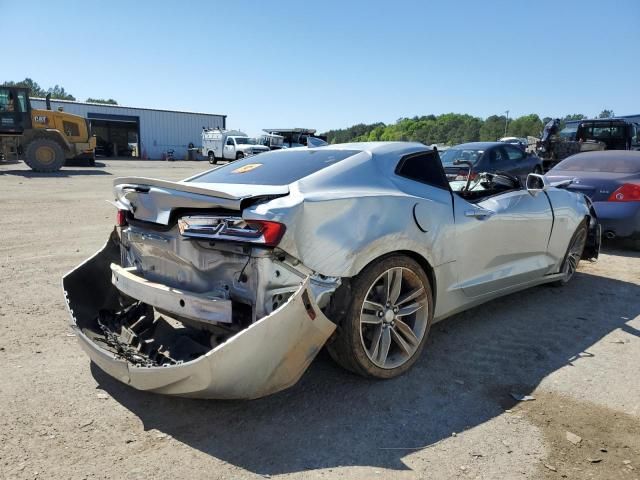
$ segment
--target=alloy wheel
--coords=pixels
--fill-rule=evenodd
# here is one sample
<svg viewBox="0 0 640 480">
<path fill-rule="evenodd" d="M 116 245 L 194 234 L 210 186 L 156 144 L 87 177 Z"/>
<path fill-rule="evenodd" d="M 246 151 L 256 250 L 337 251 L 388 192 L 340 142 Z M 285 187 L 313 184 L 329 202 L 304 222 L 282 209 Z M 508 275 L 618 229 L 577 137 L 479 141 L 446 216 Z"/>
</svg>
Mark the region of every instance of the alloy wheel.
<svg viewBox="0 0 640 480">
<path fill-rule="evenodd" d="M 418 349 L 427 329 L 429 315 L 426 291 L 420 277 L 410 269 L 403 267 L 395 267 L 385 271 L 371 284 L 361 308 L 360 319 L 360 338 L 365 351 L 370 361 L 380 368 L 390 369 L 399 367 L 408 361 Z"/>
<path fill-rule="evenodd" d="M 571 244 L 568 249 L 567 256 L 564 263 L 563 271 L 567 282 L 575 274 L 585 246 L 587 235 L 586 229 L 580 229 L 573 239 Z"/>
</svg>

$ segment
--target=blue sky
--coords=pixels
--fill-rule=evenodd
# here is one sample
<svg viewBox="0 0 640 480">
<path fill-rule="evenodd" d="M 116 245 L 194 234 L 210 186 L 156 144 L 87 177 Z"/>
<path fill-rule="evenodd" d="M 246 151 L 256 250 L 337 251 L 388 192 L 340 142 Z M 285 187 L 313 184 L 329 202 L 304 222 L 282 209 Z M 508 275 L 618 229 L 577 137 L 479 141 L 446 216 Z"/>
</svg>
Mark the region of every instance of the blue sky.
<svg viewBox="0 0 640 480">
<path fill-rule="evenodd" d="M 3 49 L 0 82 L 30 77 L 46 88 L 58 83 L 80 100 L 90 97 L 114 98 L 122 105 L 228 114 L 228 126 L 256 134 L 264 127 L 312 127 L 322 130 L 378 121 L 389 123 L 404 116 L 458 112 L 484 117 L 510 110 L 510 117 L 534 112 L 546 117 L 574 113 L 594 115 L 606 107 L 621 115 L 640 113 L 640 0 L 594 1 L 471 1 L 269 1 L 167 1 L 51 2 L 0 0 L 3 36 L 21 47 Z"/>
</svg>

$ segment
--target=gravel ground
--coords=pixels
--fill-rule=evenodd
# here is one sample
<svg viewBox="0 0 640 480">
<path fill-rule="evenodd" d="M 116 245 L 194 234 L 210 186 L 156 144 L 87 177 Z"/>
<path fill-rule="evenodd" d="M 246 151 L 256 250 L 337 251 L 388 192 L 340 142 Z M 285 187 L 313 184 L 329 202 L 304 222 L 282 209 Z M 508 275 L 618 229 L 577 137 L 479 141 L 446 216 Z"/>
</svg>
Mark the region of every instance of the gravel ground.
<svg viewBox="0 0 640 480">
<path fill-rule="evenodd" d="M 574 280 L 565 288 L 538 287 L 486 304 L 435 325 L 423 356 L 406 376 L 385 382 L 368 381 L 341 370 L 323 352 L 296 386 L 274 396 L 250 402 L 199 401 L 140 393 L 108 377 L 90 363 L 71 335 L 60 285 L 61 276 L 103 246 L 114 220 L 111 185 L 116 176 L 137 175 L 179 180 L 207 167 L 205 163 L 179 162 L 106 161 L 94 168 L 66 167 L 55 175 L 34 174 L 21 164 L 0 164 L 3 227 L 0 233 L 0 360 L 3 366 L 0 383 L 0 478 L 142 478 L 343 478 L 598 479 L 640 479 L 640 253 L 606 245 L 598 263 L 582 263 Z M 535 401 L 515 402 L 510 393 L 533 395 Z"/>
</svg>

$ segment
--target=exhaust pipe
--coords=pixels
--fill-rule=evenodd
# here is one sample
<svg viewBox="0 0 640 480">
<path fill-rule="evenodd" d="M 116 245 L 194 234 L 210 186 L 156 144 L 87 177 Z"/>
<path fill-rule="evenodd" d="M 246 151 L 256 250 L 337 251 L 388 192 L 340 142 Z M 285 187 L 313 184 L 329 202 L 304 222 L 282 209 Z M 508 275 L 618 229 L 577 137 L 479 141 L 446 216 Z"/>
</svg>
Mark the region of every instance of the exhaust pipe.
<svg viewBox="0 0 640 480">
<path fill-rule="evenodd" d="M 616 235 L 613 231 L 609 230 L 604 233 L 605 237 L 610 240 L 615 238 L 616 236 Z"/>
<path fill-rule="evenodd" d="M 46 104 L 46 108 L 47 110 L 51 110 L 51 102 L 50 104 L 51 93 L 47 93 L 46 97 L 45 98 Z"/>
</svg>

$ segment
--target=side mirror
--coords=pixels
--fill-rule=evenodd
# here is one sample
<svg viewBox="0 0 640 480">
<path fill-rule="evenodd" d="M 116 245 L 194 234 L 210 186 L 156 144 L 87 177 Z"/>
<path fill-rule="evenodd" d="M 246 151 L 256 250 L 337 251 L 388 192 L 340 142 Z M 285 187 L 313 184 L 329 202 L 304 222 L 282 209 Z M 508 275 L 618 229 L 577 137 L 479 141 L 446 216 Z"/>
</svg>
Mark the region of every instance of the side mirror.
<svg viewBox="0 0 640 480">
<path fill-rule="evenodd" d="M 548 181 L 544 175 L 533 173 L 529 173 L 526 179 L 526 188 L 529 193 L 533 196 L 535 196 L 542 192 L 547 190 L 550 185 Z"/>
</svg>

